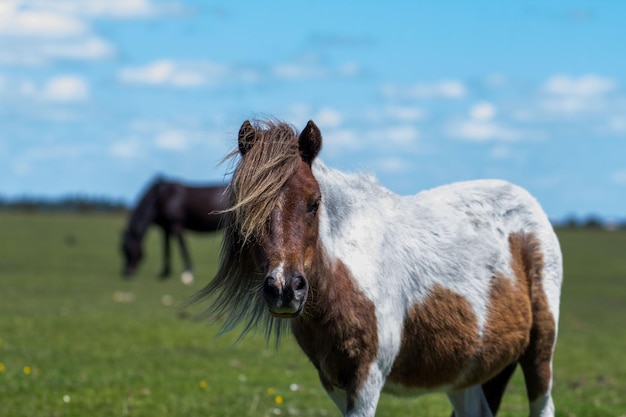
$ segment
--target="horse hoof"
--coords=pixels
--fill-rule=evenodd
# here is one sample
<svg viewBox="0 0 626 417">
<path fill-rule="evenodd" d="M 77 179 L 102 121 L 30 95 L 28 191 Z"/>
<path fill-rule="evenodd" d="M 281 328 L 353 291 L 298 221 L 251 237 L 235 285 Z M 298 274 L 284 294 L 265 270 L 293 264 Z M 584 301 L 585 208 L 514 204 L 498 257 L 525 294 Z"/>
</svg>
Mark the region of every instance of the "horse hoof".
<svg viewBox="0 0 626 417">
<path fill-rule="evenodd" d="M 190 285 L 193 283 L 194 279 L 193 275 L 190 271 L 187 271 L 183 272 L 180 278 L 182 283 L 186 285 Z"/>
</svg>

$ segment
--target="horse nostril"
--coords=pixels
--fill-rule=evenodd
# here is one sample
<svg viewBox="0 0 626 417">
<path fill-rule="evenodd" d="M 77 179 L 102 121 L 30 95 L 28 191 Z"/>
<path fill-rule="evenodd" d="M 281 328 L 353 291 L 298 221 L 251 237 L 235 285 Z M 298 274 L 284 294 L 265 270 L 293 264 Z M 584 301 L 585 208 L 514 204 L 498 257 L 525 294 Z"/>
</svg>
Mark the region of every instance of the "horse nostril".
<svg viewBox="0 0 626 417">
<path fill-rule="evenodd" d="M 280 294 L 280 290 L 279 289 L 276 285 L 276 280 L 277 279 L 270 275 L 265 278 L 265 279 L 263 283 L 263 292 L 266 297 L 277 298 L 278 298 Z"/>
<path fill-rule="evenodd" d="M 307 283 L 306 279 L 302 276 L 297 276 L 293 278 L 292 282 L 292 286 L 295 292 L 305 292 L 307 288 Z"/>
</svg>

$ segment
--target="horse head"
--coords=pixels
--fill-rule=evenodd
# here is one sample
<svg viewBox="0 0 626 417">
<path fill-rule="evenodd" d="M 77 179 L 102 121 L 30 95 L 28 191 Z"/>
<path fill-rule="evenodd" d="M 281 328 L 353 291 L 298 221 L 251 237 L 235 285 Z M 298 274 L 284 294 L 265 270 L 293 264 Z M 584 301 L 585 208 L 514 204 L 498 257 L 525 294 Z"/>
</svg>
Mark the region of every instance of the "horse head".
<svg viewBox="0 0 626 417">
<path fill-rule="evenodd" d="M 121 248 L 122 253 L 124 257 L 124 263 L 122 271 L 122 275 L 127 278 L 132 277 L 135 273 L 137 267 L 143 257 L 143 253 L 141 245 L 141 240 L 130 231 L 126 229 L 123 233 Z"/>
<path fill-rule="evenodd" d="M 322 139 L 320 129 L 310 120 L 297 139 L 292 137 L 294 156 L 290 171 L 282 180 L 273 183 L 274 193 L 269 193 L 272 199 L 266 207 L 265 214 L 261 218 L 260 227 L 243 224 L 243 234 L 252 234 L 252 258 L 256 268 L 264 276 L 261 289 L 263 297 L 272 316 L 279 318 L 292 318 L 300 315 L 306 302 L 309 289 L 308 279 L 317 250 L 319 223 L 318 209 L 321 203 L 321 195 L 320 188 L 312 172 L 311 166 L 321 148 Z M 262 137 L 268 132 L 260 132 L 247 121 L 241 127 L 238 138 L 238 149 L 243 162 L 249 158 L 255 158 L 254 152 L 263 153 L 268 149 L 254 149 L 271 146 L 272 137 Z M 268 161 L 266 154 L 264 163 L 272 165 L 273 161 Z M 297 155 L 294 149 L 297 145 Z"/>
</svg>

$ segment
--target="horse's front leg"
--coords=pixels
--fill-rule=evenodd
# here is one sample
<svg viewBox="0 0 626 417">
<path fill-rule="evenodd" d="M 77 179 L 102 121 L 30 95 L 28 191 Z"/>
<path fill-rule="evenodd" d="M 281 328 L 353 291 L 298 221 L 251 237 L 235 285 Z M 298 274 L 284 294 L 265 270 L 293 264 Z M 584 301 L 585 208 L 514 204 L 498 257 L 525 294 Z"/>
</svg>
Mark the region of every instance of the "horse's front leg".
<svg viewBox="0 0 626 417">
<path fill-rule="evenodd" d="M 381 373 L 376 366 L 371 366 L 369 373 L 365 379 L 361 381 L 356 379 L 347 385 L 345 390 L 329 387 L 323 383 L 329 396 L 333 401 L 345 417 L 374 417 L 379 399 L 384 383 L 384 379 Z"/>
<path fill-rule="evenodd" d="M 169 230 L 167 228 L 163 228 L 163 264 L 162 269 L 159 275 L 160 278 L 168 278 L 171 273 L 171 268 L 170 264 L 171 260 L 170 249 L 170 239 L 171 235 Z"/>
</svg>

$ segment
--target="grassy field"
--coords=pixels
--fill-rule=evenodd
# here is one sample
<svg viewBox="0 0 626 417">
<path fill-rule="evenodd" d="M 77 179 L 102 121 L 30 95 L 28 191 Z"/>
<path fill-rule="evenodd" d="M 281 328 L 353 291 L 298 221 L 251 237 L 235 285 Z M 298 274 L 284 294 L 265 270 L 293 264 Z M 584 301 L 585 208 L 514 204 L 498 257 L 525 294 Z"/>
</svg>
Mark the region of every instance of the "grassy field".
<svg viewBox="0 0 626 417">
<path fill-rule="evenodd" d="M 196 266 L 196 280 L 192 286 L 184 286 L 177 277 L 164 282 L 155 278 L 160 266 L 160 240 L 155 230 L 149 234 L 146 244 L 147 257 L 136 280 L 123 282 L 118 273 L 121 267 L 118 245 L 124 218 L 112 216 L 30 215 L 0 213 L 0 417 L 87 416 L 339 416 L 318 382 L 314 369 L 289 338 L 277 350 L 266 346 L 260 335 L 247 338 L 234 347 L 235 333 L 216 338 L 217 325 L 192 320 L 175 306 L 205 284 L 216 270 L 219 235 L 192 236 L 190 242 Z M 620 417 L 626 414 L 626 232 L 568 230 L 560 232 L 566 270 L 555 369 L 556 378 L 554 392 L 559 417 Z M 383 395 L 378 409 L 378 416 L 449 416 L 450 408 L 443 394 L 413 399 L 400 399 Z M 518 370 L 504 400 L 501 416 L 527 416 L 522 376 Z M 181 272 L 178 252 L 174 251 L 174 270 Z"/>
</svg>

